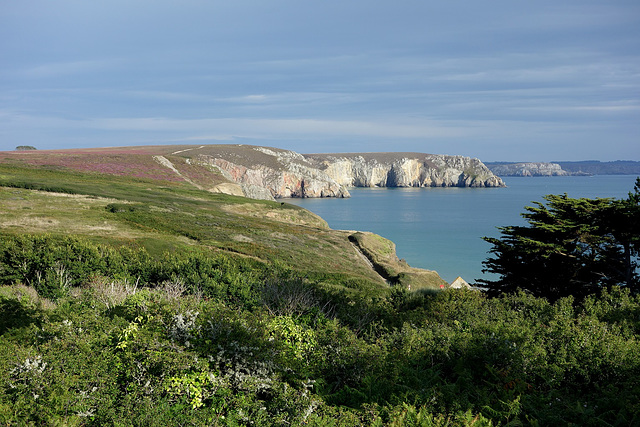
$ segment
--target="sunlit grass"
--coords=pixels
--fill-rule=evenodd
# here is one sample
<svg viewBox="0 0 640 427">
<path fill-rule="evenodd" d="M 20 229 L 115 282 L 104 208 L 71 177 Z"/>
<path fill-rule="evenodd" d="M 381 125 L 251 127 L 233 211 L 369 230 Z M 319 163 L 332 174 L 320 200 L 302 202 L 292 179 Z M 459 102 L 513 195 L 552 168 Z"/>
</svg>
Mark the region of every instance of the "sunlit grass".
<svg viewBox="0 0 640 427">
<path fill-rule="evenodd" d="M 327 229 L 326 221 L 299 207 L 279 202 L 262 201 L 199 190 L 186 183 L 172 182 L 36 167 L 0 164 L 0 185 L 6 186 L 0 195 L 6 202 L 0 216 L 4 232 L 13 233 L 38 232 L 85 235 L 96 241 L 112 241 L 119 244 L 130 240 L 156 253 L 181 247 L 202 246 L 215 250 L 235 253 L 255 258 L 268 263 L 281 263 L 305 274 L 320 275 L 324 274 L 363 279 L 376 286 L 385 286 L 385 282 L 354 250 L 346 232 Z"/>
</svg>

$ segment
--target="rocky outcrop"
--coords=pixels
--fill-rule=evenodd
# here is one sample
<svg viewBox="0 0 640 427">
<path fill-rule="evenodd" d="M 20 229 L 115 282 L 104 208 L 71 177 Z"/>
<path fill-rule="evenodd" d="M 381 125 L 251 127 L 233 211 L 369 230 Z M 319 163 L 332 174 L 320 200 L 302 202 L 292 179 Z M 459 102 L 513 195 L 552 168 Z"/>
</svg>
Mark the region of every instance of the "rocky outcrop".
<svg viewBox="0 0 640 427">
<path fill-rule="evenodd" d="M 351 197 L 346 187 L 504 187 L 503 181 L 492 173 L 480 160 L 462 156 L 435 155 L 420 153 L 319 154 L 305 155 L 287 150 L 246 145 L 208 145 L 173 152 L 188 157 L 191 163 L 209 167 L 221 173 L 226 181 L 239 186 L 246 197 L 271 200 L 279 198 L 302 197 Z M 233 188 L 237 195 L 238 186 Z"/>
<path fill-rule="evenodd" d="M 526 162 L 524 163 L 499 163 L 487 164 L 490 170 L 495 174 L 499 176 L 519 176 L 523 177 L 540 176 L 567 176 L 572 174 L 562 169 L 560 165 L 556 163 L 534 162 Z"/>
<path fill-rule="evenodd" d="M 365 187 L 504 187 L 504 182 L 497 177 L 478 159 L 461 156 L 435 155 L 420 153 L 369 153 L 367 154 L 309 154 L 306 158 L 314 160 L 327 175 L 343 186 Z"/>
<path fill-rule="evenodd" d="M 272 149 L 261 147 L 246 146 L 246 150 L 253 150 L 269 157 L 266 161 L 256 161 L 249 151 L 244 157 L 240 156 L 234 161 L 208 154 L 197 154 L 197 162 L 215 167 L 228 179 L 241 185 L 246 196 L 255 199 L 266 199 L 298 197 L 302 198 L 307 197 L 313 198 L 326 197 L 350 197 L 348 190 L 310 163 L 301 155 L 292 151 Z"/>
</svg>

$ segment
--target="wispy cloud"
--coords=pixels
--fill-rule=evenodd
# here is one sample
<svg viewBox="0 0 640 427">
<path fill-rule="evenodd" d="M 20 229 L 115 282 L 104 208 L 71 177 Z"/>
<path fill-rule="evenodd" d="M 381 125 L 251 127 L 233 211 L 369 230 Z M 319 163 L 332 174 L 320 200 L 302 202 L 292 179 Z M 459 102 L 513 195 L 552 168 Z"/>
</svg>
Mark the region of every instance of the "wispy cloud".
<svg viewBox="0 0 640 427">
<path fill-rule="evenodd" d="M 343 135 L 393 138 L 426 138 L 459 136 L 464 132 L 460 129 L 427 120 L 411 123 L 400 123 L 388 121 L 351 121 L 307 119 L 247 119 L 225 118 L 185 120 L 166 118 L 103 118 L 88 120 L 84 125 L 100 129 L 119 131 L 162 131 L 186 133 L 188 138 L 201 138 L 195 134 L 206 132 L 212 132 L 225 135 L 227 139 L 232 136 L 240 138 L 244 137 L 272 139 L 285 136 L 317 136 L 328 135 L 332 136 Z"/>
<path fill-rule="evenodd" d="M 492 8 L 477 2 L 407 2 L 332 1 L 309 4 L 304 2 L 243 0 L 231 2 L 134 2 L 123 15 L 123 1 L 101 3 L 35 0 L 31 2 L 14 2 L 0 17 L 0 108 L 0 138 L 32 145 L 59 144 L 102 145 L 252 139 L 253 143 L 310 147 L 316 152 L 320 143 L 351 151 L 356 148 L 410 151 L 425 145 L 424 150 L 506 158 L 508 152 L 585 152 L 592 158 L 608 156 L 615 147 L 638 158 L 640 87 L 640 5 L 635 1 L 541 0 L 537 2 L 497 1 Z"/>
<path fill-rule="evenodd" d="M 211 97 L 207 95 L 196 93 L 171 91 L 149 90 L 126 90 L 117 92 L 120 96 L 124 97 L 139 99 L 162 101 L 167 101 L 202 102 L 211 100 Z"/>
<path fill-rule="evenodd" d="M 57 62 L 43 63 L 21 71 L 25 76 L 35 78 L 47 78 L 79 74 L 91 73 L 100 70 L 110 69 L 123 61 L 120 59 L 97 59 L 93 60 L 88 60 L 61 62 Z"/>
</svg>

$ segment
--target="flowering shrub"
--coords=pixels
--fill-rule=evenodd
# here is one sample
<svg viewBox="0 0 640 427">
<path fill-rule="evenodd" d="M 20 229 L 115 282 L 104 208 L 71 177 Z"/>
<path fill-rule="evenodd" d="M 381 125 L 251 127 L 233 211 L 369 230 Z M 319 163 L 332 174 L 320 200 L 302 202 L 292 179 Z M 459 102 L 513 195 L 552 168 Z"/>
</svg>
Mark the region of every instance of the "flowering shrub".
<svg viewBox="0 0 640 427">
<path fill-rule="evenodd" d="M 566 299 L 551 303 L 523 294 L 490 300 L 477 293 L 453 291 L 423 296 L 389 318 L 379 317 L 381 324 L 360 335 L 337 319 L 309 323 L 304 317 L 274 316 L 266 310 L 255 310 L 195 297 L 170 298 L 159 288 L 129 295 L 121 304 L 107 309 L 88 288 L 81 295 L 60 297 L 57 305 L 48 307 L 41 327 L 26 323 L 10 323 L 0 339 L 0 419 L 5 424 L 41 423 L 80 424 L 89 421 L 98 424 L 125 422 L 138 424 L 152 416 L 156 423 L 191 423 L 202 425 L 238 423 L 330 425 L 330 420 L 340 420 L 337 425 L 498 425 L 528 421 L 546 425 L 585 424 L 594 419 L 609 423 L 635 424 L 639 416 L 637 379 L 640 372 L 640 351 L 637 314 L 640 310 L 640 298 L 618 289 L 588 298 L 579 306 Z M 28 299 L 17 299 L 16 293 L 4 293 L 1 302 L 33 307 Z"/>
<path fill-rule="evenodd" d="M 199 312 L 192 312 L 191 310 L 187 310 L 184 314 L 180 313 L 176 314 L 173 318 L 169 330 L 169 335 L 171 339 L 187 347 L 191 347 L 191 343 L 199 334 L 199 326 L 196 325 L 196 320 L 198 316 Z"/>
</svg>

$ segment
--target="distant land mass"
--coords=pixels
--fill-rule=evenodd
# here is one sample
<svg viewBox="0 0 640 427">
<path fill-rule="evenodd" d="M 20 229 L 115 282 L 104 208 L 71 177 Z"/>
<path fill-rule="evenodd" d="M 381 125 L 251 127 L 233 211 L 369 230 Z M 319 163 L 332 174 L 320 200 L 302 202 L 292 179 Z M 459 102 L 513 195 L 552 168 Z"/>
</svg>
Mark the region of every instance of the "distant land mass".
<svg viewBox="0 0 640 427">
<path fill-rule="evenodd" d="M 293 151 L 276 148 L 248 145 L 215 144 L 211 145 L 190 145 L 123 147 L 59 150 L 19 150 L 3 153 L 6 161 L 92 172 L 98 172 L 183 182 L 208 191 L 265 200 L 288 198 L 350 197 L 348 187 L 505 187 L 504 182 L 487 168 L 480 160 L 464 156 L 418 153 L 353 153 L 304 155 Z"/>
<path fill-rule="evenodd" d="M 485 162 L 485 164 L 496 176 L 574 176 L 597 175 L 640 175 L 640 162 L 636 161 L 619 161 L 605 162 L 590 160 L 591 161 L 537 162 Z"/>
<path fill-rule="evenodd" d="M 564 170 L 558 163 L 534 162 L 510 163 L 495 163 L 487 162 L 486 165 L 493 173 L 499 176 L 523 176 L 527 177 L 534 176 L 566 176 L 572 174 Z"/>
<path fill-rule="evenodd" d="M 557 162 L 563 169 L 572 174 L 610 175 L 640 175 L 640 161 L 620 161 L 604 162 L 593 160 L 588 161 Z"/>
</svg>

